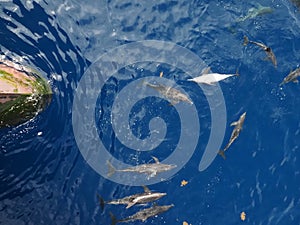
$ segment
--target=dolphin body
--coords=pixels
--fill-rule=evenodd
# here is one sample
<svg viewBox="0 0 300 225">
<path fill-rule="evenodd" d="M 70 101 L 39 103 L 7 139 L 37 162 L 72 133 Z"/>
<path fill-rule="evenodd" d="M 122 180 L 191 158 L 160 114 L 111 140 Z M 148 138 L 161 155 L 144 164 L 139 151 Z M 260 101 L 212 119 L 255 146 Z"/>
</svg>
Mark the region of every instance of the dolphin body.
<svg viewBox="0 0 300 225">
<path fill-rule="evenodd" d="M 231 122 L 231 126 L 235 126 L 230 138 L 229 142 L 228 143 L 223 150 L 221 150 L 217 153 L 220 155 L 225 159 L 226 159 L 225 154 L 225 152 L 237 138 L 239 135 L 242 129 L 243 124 L 246 116 L 246 112 L 245 112 L 240 116 L 239 120 L 232 123 Z"/>
<path fill-rule="evenodd" d="M 127 209 L 137 204 L 143 204 L 151 202 L 157 200 L 166 195 L 166 193 L 155 192 L 151 192 L 148 187 L 144 186 L 143 185 L 144 191 L 145 192 L 124 197 L 124 198 L 112 200 L 110 201 L 104 201 L 104 200 L 99 194 L 97 195 L 101 206 L 102 210 L 104 209 L 104 205 L 106 204 L 121 205 L 119 204 L 127 205 L 126 208 Z"/>
<path fill-rule="evenodd" d="M 144 82 L 145 85 L 153 89 L 157 90 L 157 91 L 168 99 L 169 99 L 172 105 L 174 105 L 182 101 L 190 104 L 194 104 L 193 103 L 189 98 L 189 97 L 180 91 L 174 88 L 162 85 L 163 84 L 153 84 L 146 82 Z"/>
<path fill-rule="evenodd" d="M 296 70 L 290 72 L 284 79 L 281 83 L 280 86 L 289 82 L 299 83 L 297 82 L 300 82 L 296 79 L 300 76 L 300 68 L 299 68 L 295 69 Z"/>
<path fill-rule="evenodd" d="M 197 83 L 201 83 L 209 85 L 213 85 L 215 83 L 225 79 L 229 77 L 236 76 L 240 75 L 238 73 L 234 74 L 226 74 L 212 73 L 208 72 L 210 71 L 210 67 L 207 67 L 202 71 L 200 76 L 190 79 L 188 79 L 188 81 L 192 81 Z"/>
<path fill-rule="evenodd" d="M 245 16 L 242 16 L 235 20 L 235 24 L 231 26 L 228 27 L 228 28 L 232 33 L 236 33 L 236 31 L 235 27 L 240 23 L 245 22 L 243 21 L 254 19 L 255 17 L 262 16 L 266 14 L 269 14 L 273 12 L 274 10 L 273 8 L 260 5 L 259 3 L 256 3 L 254 7 L 250 8 Z"/>
<path fill-rule="evenodd" d="M 112 176 L 115 172 L 128 172 L 143 173 L 148 174 L 149 177 L 148 178 L 154 177 L 159 173 L 171 170 L 172 169 L 177 167 L 176 165 L 170 164 L 166 164 L 160 163 L 158 159 L 157 158 L 152 156 L 155 162 L 153 163 L 137 165 L 137 166 L 130 167 L 123 169 L 117 169 L 108 161 L 107 160 L 107 164 L 109 168 L 108 177 Z"/>
<path fill-rule="evenodd" d="M 262 43 L 257 42 L 249 40 L 247 36 L 244 36 L 244 40 L 243 45 L 245 46 L 249 43 L 255 44 L 256 45 L 263 49 L 267 55 L 267 59 L 271 61 L 276 69 L 277 65 L 277 61 L 274 53 L 271 48 L 267 46 Z"/>
<path fill-rule="evenodd" d="M 117 223 L 124 222 L 129 222 L 136 221 L 140 220 L 140 221 L 144 222 L 150 217 L 152 217 L 167 211 L 175 205 L 172 204 L 170 205 L 165 205 L 163 206 L 155 205 L 149 208 L 144 209 L 126 218 L 118 220 L 116 218 L 111 212 L 110 215 L 112 221 L 111 225 L 116 225 Z"/>
<path fill-rule="evenodd" d="M 267 7 L 263 6 L 258 3 L 257 6 L 258 7 L 253 7 L 249 9 L 247 15 L 236 20 L 236 22 L 242 22 L 248 19 L 251 19 L 256 17 L 259 16 L 266 14 L 272 13 L 274 11 L 271 7 Z"/>
</svg>

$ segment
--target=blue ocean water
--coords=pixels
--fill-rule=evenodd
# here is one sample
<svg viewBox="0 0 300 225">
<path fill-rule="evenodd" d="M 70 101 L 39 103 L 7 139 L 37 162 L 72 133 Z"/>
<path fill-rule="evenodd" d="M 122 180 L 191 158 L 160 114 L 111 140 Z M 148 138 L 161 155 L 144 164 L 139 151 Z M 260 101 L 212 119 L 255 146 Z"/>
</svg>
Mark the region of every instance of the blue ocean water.
<svg viewBox="0 0 300 225">
<path fill-rule="evenodd" d="M 140 152 L 122 145 L 116 136 L 111 123 L 112 105 L 118 93 L 129 84 L 137 79 L 164 73 L 163 77 L 174 81 L 188 93 L 198 111 L 200 130 L 199 140 L 194 153 L 186 165 L 169 179 L 149 186 L 153 190 L 168 193 L 156 203 L 160 205 L 174 204 L 173 208 L 167 212 L 144 222 L 136 221 L 127 224 L 181 224 L 185 221 L 189 224 L 285 224 L 300 224 L 300 172 L 299 151 L 300 121 L 298 92 L 299 84 L 291 83 L 278 87 L 284 77 L 292 70 L 299 67 L 300 33 L 300 13 L 291 1 L 262 0 L 259 4 L 272 8 L 273 12 L 236 22 L 246 16 L 250 8 L 259 6 L 256 2 L 225 1 L 155 1 L 151 2 L 129 1 L 38 1 L 0 0 L 0 50 L 1 56 L 26 64 L 38 70 L 50 82 L 54 95 L 49 107 L 32 120 L 17 127 L 0 130 L 0 224 L 10 225 L 17 224 L 111 224 L 109 211 L 119 218 L 124 218 L 148 206 L 136 206 L 126 210 L 124 206 L 106 205 L 102 212 L 97 196 L 98 192 L 106 201 L 144 191 L 141 187 L 119 184 L 99 175 L 83 158 L 74 136 L 72 120 L 73 100 L 79 81 L 100 56 L 119 46 L 145 40 L 155 40 L 172 42 L 187 49 L 200 57 L 216 73 L 234 73 L 237 69 L 240 75 L 220 83 L 226 106 L 226 125 L 222 147 L 226 146 L 232 131 L 230 124 L 246 111 L 247 115 L 242 132 L 226 153 L 226 161 L 218 155 L 207 169 L 199 171 L 198 166 L 208 142 L 212 126 L 211 109 L 203 92 L 197 85 L 185 81 L 190 76 L 175 66 L 154 62 L 138 63 L 121 68 L 105 83 L 97 99 L 95 118 L 99 138 L 114 157 L 132 165 L 152 162 L 150 156 L 155 155 L 161 160 L 169 156 L 177 146 L 181 132 L 180 115 L 166 100 L 156 97 L 149 97 L 138 102 L 133 106 L 129 119 L 133 134 L 144 139 L 151 133 L 149 121 L 156 116 L 162 118 L 167 124 L 167 134 L 161 145 L 149 152 Z M 277 57 L 278 67 L 274 68 L 271 62 L 264 60 L 266 54 L 254 45 L 242 46 L 244 34 L 254 41 L 262 42 L 271 47 Z M 243 211 L 246 215 L 245 222 L 239 217 Z M 188 182 L 185 186 L 181 186 L 182 179 Z M 191 129 L 190 135 L 198 133 Z M 194 67 L 196 71 L 203 69 Z M 175 56 L 167 55 L 169 59 Z"/>
</svg>

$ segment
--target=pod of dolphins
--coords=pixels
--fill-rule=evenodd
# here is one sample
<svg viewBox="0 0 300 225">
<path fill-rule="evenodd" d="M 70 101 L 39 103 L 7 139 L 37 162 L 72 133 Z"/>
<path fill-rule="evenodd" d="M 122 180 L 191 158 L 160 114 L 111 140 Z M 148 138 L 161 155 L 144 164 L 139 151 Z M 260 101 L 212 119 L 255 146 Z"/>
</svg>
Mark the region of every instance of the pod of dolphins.
<svg viewBox="0 0 300 225">
<path fill-rule="evenodd" d="M 126 205 L 126 209 L 136 205 L 143 205 L 157 200 L 168 194 L 167 193 L 155 192 L 150 191 L 148 187 L 143 186 L 144 192 L 124 197 L 124 198 L 106 201 L 98 194 L 98 198 L 102 211 L 105 204 Z M 152 157 L 155 162 L 154 163 L 142 164 L 122 169 L 117 169 L 107 160 L 108 170 L 108 176 L 112 176 L 114 173 L 119 172 L 144 173 L 149 179 L 155 176 L 159 173 L 171 170 L 177 166 L 175 165 L 162 164 L 156 157 Z M 165 212 L 174 206 L 173 204 L 160 206 L 155 203 L 153 206 L 143 209 L 132 215 L 122 219 L 118 219 L 110 212 L 111 221 L 113 225 L 124 222 L 140 221 L 144 222 L 149 218 Z M 185 102 L 189 104 L 193 104 L 192 100 L 190 100 L 188 96 L 177 89 L 160 84 L 152 84 L 147 82 L 143 82 L 144 85 L 157 91 L 170 101 L 171 105 L 174 105 L 180 102 Z M 235 74 L 226 74 L 212 73 L 210 67 L 202 69 L 200 76 L 186 80 L 202 84 L 209 85 L 213 85 L 218 82 L 230 77 L 239 75 L 237 70 Z M 246 112 L 242 113 L 237 121 L 231 123 L 230 126 L 234 126 L 231 136 L 226 146 L 217 153 L 223 158 L 226 159 L 225 153 L 236 139 L 237 139 L 243 127 L 246 116 Z M 274 53 L 271 48 L 262 43 L 250 40 L 247 36 L 244 36 L 243 46 L 250 44 L 255 45 L 264 51 L 267 56 L 267 60 L 271 61 L 271 62 L 276 69 L 277 65 L 277 61 Z M 287 75 L 279 85 L 280 86 L 290 82 L 298 83 L 297 79 L 300 75 L 300 68 L 296 68 Z"/>
<path fill-rule="evenodd" d="M 107 201 L 106 201 L 99 195 L 97 195 L 102 210 L 104 209 L 104 205 L 106 204 L 123 205 L 127 205 L 126 208 L 127 209 L 135 205 L 137 205 L 146 204 L 154 201 L 157 200 L 166 195 L 166 193 L 154 192 L 150 191 L 148 187 L 144 186 L 143 185 L 144 191 L 144 192 L 124 197 L 124 198 Z M 145 222 L 149 217 L 153 217 L 164 212 L 168 210 L 174 206 L 173 204 L 159 206 L 161 205 L 154 204 L 153 206 L 143 209 L 132 215 L 122 219 L 117 219 L 114 215 L 114 214 L 110 212 L 111 221 L 112 221 L 111 225 L 114 225 L 118 223 L 125 222 L 139 221 Z"/>
</svg>

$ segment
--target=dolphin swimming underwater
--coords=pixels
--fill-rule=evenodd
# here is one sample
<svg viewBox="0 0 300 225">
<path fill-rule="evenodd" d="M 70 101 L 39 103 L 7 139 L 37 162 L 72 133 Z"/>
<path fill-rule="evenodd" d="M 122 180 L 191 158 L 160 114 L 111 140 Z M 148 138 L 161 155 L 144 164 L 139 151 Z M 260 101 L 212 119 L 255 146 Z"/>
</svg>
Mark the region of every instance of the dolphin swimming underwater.
<svg viewBox="0 0 300 225">
<path fill-rule="evenodd" d="M 150 191 L 148 187 L 144 186 L 143 185 L 144 191 L 143 193 L 134 194 L 129 196 L 124 197 L 124 198 L 107 201 L 103 201 L 105 200 L 98 194 L 97 194 L 102 210 L 104 209 L 104 205 L 106 204 L 121 205 L 119 204 L 127 205 L 126 208 L 127 209 L 137 204 L 143 204 L 151 202 L 159 199 L 167 194 L 167 193 L 154 192 Z"/>
<path fill-rule="evenodd" d="M 163 172 L 168 171 L 177 167 L 176 165 L 172 164 L 166 164 L 160 163 L 158 159 L 156 157 L 152 156 L 155 162 L 154 163 L 142 164 L 135 166 L 130 167 L 123 169 L 117 169 L 108 161 L 107 160 L 107 164 L 109 168 L 108 177 L 112 176 L 115 172 L 127 172 L 144 173 L 148 175 L 148 178 L 154 177 L 159 173 Z"/>
<path fill-rule="evenodd" d="M 225 159 L 226 159 L 225 154 L 225 152 L 238 137 L 242 129 L 246 115 L 246 112 L 245 112 L 240 116 L 239 120 L 232 123 L 231 122 L 231 126 L 235 126 L 230 138 L 229 142 L 228 143 L 223 150 L 221 150 L 217 153 L 220 155 Z"/>
<path fill-rule="evenodd" d="M 144 209 L 126 218 L 118 220 L 111 212 L 110 215 L 112 221 L 111 225 L 114 225 L 121 222 L 131 222 L 140 220 L 140 221 L 144 222 L 150 217 L 157 216 L 157 215 L 167 211 L 175 205 L 172 204 L 170 205 L 162 205 L 164 206 L 155 205 L 149 208 Z"/>
<path fill-rule="evenodd" d="M 271 61 L 276 69 L 277 67 L 277 61 L 274 53 L 271 48 L 262 43 L 257 42 L 249 40 L 247 36 L 244 36 L 244 40 L 243 45 L 245 46 L 249 43 L 251 43 L 256 45 L 262 49 L 264 50 L 267 55 L 267 59 Z"/>
<path fill-rule="evenodd" d="M 212 73 L 208 72 L 210 71 L 210 67 L 206 67 L 208 68 L 203 69 L 200 76 L 194 78 L 188 79 L 188 81 L 192 81 L 197 83 L 201 83 L 209 85 L 213 85 L 215 83 L 230 77 L 235 76 L 239 76 L 239 75 L 236 71 L 236 74 L 226 74 Z"/>
<path fill-rule="evenodd" d="M 258 16 L 259 16 L 271 13 L 274 11 L 271 7 L 262 6 L 262 5 L 258 3 L 257 2 L 256 7 L 253 7 L 249 9 L 247 15 L 236 20 L 236 22 L 242 22 L 248 19 L 252 19 Z"/>
<path fill-rule="evenodd" d="M 300 75 L 300 68 L 299 68 L 295 69 L 296 70 L 290 72 L 284 79 L 280 84 L 281 87 L 282 85 L 287 83 L 290 82 L 298 83 L 299 81 L 297 79 Z"/>
<path fill-rule="evenodd" d="M 169 99 L 172 105 L 174 105 L 180 102 L 186 102 L 190 104 L 193 104 L 193 102 L 189 99 L 190 98 L 179 90 L 171 87 L 170 87 L 160 84 L 152 84 L 147 82 L 143 82 L 143 84 L 157 91 L 168 99 Z"/>
</svg>

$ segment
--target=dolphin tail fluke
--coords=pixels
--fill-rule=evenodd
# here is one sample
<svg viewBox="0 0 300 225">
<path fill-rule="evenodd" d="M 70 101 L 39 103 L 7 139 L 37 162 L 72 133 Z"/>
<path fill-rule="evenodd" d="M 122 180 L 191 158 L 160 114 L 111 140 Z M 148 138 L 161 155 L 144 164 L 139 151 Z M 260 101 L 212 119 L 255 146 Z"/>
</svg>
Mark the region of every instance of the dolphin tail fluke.
<svg viewBox="0 0 300 225">
<path fill-rule="evenodd" d="M 249 40 L 247 36 L 244 36 L 244 38 L 243 45 L 246 46 L 249 42 Z"/>
<path fill-rule="evenodd" d="M 222 156 L 222 157 L 225 161 L 226 158 L 224 150 L 219 150 L 218 154 L 221 156 Z"/>
<path fill-rule="evenodd" d="M 114 166 L 108 161 L 107 162 L 108 168 L 108 172 L 107 176 L 110 177 L 116 172 L 116 170 Z"/>
<path fill-rule="evenodd" d="M 102 197 L 102 195 L 101 197 L 98 193 L 97 195 L 101 208 L 102 212 L 104 209 L 105 202 L 104 199 Z"/>
<path fill-rule="evenodd" d="M 115 225 L 119 222 L 115 216 L 114 216 L 112 212 L 108 213 L 110 214 L 111 221 L 111 225 Z"/>
</svg>

